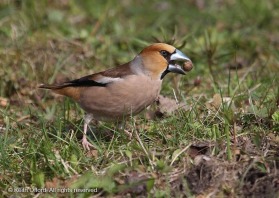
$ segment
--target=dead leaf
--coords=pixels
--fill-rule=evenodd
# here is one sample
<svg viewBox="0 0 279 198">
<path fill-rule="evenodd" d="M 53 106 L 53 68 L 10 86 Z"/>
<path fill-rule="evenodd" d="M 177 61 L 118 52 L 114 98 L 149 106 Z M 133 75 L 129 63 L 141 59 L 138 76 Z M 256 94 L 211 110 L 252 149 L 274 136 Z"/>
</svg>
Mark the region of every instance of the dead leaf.
<svg viewBox="0 0 279 198">
<path fill-rule="evenodd" d="M 45 182 L 45 186 L 47 189 L 52 188 L 69 188 L 74 181 L 76 181 L 79 176 L 78 175 L 74 175 L 72 176 L 68 179 L 64 180 L 66 179 L 61 179 L 56 177 L 55 176 L 52 180 L 48 181 Z"/>
<path fill-rule="evenodd" d="M 209 148 L 209 146 L 208 145 L 204 145 L 200 146 L 191 145 L 189 149 L 188 150 L 188 154 L 192 159 L 199 155 L 203 155 L 207 153 Z"/>
<path fill-rule="evenodd" d="M 145 114 L 145 118 L 148 120 L 154 120 L 156 118 L 161 118 L 165 115 L 158 109 L 156 110 L 148 110 Z"/>
<path fill-rule="evenodd" d="M 89 150 L 86 154 L 86 157 L 91 158 L 97 158 L 98 156 L 98 151 L 95 149 L 91 149 L 93 150 Z"/>
<path fill-rule="evenodd" d="M 159 95 L 155 105 L 149 107 L 145 114 L 145 118 L 149 120 L 153 120 L 156 118 L 161 118 L 167 115 L 169 115 L 175 112 L 176 110 L 181 109 L 186 109 L 186 104 L 184 103 L 177 103 L 177 101 L 168 97 L 167 97 L 160 95 Z M 156 106 L 155 108 L 153 107 Z"/>
<path fill-rule="evenodd" d="M 176 100 L 166 97 L 165 97 L 161 95 L 159 95 L 158 100 L 158 107 L 160 112 L 164 114 L 170 114 L 177 110 L 181 108 L 185 108 L 186 104 L 182 103 L 180 104 L 176 102 Z"/>
<path fill-rule="evenodd" d="M 222 103 L 222 99 L 220 94 L 214 94 L 212 101 L 211 105 L 212 104 L 216 109 L 220 109 L 218 108 L 220 107 Z"/>
<path fill-rule="evenodd" d="M 219 94 L 214 94 L 213 98 L 206 103 L 207 108 L 212 109 L 219 109 L 222 103 L 222 102 L 227 104 L 229 105 L 232 101 L 233 100 L 229 97 L 221 97 L 221 95 Z M 235 106 L 233 103 L 232 108 L 235 108 Z"/>
<path fill-rule="evenodd" d="M 127 177 L 126 179 L 126 183 L 132 186 L 126 191 L 128 192 L 136 195 L 143 194 L 146 192 L 146 182 L 143 182 L 148 178 L 145 175 L 141 174 L 140 173 L 136 171 L 132 171 Z"/>
</svg>

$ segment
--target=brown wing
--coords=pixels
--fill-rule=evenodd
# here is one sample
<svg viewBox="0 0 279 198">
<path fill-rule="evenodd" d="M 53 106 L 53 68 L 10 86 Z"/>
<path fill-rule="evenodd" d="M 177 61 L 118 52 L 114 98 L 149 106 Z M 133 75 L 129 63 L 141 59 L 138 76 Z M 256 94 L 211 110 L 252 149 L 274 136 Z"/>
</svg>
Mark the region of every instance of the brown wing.
<svg viewBox="0 0 279 198">
<path fill-rule="evenodd" d="M 111 69 L 98 73 L 99 74 L 106 77 L 117 78 L 122 78 L 128 75 L 132 75 L 133 73 L 130 67 L 130 63 L 126 63 L 126 64 L 121 65 Z"/>
<path fill-rule="evenodd" d="M 101 72 L 82 77 L 81 78 L 65 82 L 61 84 L 56 84 L 52 85 L 44 84 L 40 85 L 39 88 L 50 89 L 56 93 L 70 97 L 76 100 L 78 100 L 80 95 L 80 92 L 83 87 L 90 87 L 94 86 L 101 87 L 106 87 L 106 85 L 110 83 L 109 81 L 105 82 L 101 80 L 105 77 L 113 79 L 114 78 L 122 78 L 128 75 L 133 75 L 132 71 L 129 66 L 129 63 L 126 63 L 126 64 Z"/>
</svg>

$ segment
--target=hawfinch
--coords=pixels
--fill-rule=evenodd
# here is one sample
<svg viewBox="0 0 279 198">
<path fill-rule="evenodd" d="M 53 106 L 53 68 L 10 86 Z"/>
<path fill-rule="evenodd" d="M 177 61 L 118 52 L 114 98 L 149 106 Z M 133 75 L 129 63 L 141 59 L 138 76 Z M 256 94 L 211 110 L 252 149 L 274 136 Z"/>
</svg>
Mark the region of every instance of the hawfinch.
<svg viewBox="0 0 279 198">
<path fill-rule="evenodd" d="M 48 85 L 46 84 L 40 85 L 39 88 L 50 89 L 56 93 L 70 97 L 79 104 L 86 113 L 84 117 L 84 134 L 82 140 L 82 144 L 85 149 L 94 146 L 88 142 L 86 136 L 87 129 L 89 122 L 93 119 L 100 121 L 121 121 L 123 118 L 138 114 L 156 100 L 159 94 L 161 87 L 163 78 L 170 72 L 181 74 L 185 74 L 189 69 L 185 69 L 184 65 L 178 65 L 181 63 L 186 65 L 186 62 L 192 69 L 192 63 L 190 59 L 180 51 L 174 47 L 170 45 L 162 43 L 155 43 L 143 49 L 134 59 L 129 62 L 111 69 L 86 76 L 78 79 L 65 82 L 61 84 Z"/>
</svg>

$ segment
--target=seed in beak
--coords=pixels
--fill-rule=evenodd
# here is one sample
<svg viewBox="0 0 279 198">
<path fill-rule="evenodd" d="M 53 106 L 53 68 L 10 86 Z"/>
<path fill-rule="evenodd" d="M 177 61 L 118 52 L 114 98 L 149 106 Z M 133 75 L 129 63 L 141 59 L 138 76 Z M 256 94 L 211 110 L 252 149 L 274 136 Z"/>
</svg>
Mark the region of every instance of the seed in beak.
<svg viewBox="0 0 279 198">
<path fill-rule="evenodd" d="M 186 61 L 188 62 L 184 62 L 183 67 L 184 71 L 188 71 L 187 72 L 191 71 L 191 70 L 193 67 L 193 65 L 191 61 Z"/>
</svg>

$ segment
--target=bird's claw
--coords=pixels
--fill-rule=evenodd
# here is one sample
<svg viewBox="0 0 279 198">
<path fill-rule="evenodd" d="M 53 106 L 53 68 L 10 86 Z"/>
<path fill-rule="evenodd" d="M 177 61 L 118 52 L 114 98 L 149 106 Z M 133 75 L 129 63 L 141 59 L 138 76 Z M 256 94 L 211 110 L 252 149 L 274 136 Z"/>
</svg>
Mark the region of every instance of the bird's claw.
<svg viewBox="0 0 279 198">
<path fill-rule="evenodd" d="M 84 149 L 90 151 L 90 146 L 92 148 L 96 148 L 90 143 L 89 143 L 86 137 L 83 137 L 82 141 L 82 145 Z"/>
<path fill-rule="evenodd" d="M 132 133 L 125 129 L 124 128 L 124 133 L 128 136 L 129 140 L 131 140 L 133 135 Z"/>
</svg>

